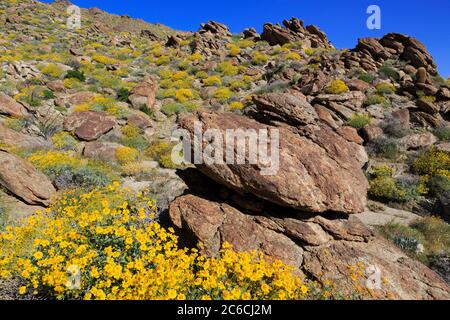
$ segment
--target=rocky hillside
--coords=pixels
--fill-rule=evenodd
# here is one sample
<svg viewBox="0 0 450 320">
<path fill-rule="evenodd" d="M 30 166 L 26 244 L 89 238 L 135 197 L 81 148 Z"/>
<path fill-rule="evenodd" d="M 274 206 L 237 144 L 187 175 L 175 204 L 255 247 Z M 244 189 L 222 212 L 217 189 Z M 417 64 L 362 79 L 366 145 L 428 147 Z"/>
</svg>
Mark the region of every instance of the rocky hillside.
<svg viewBox="0 0 450 320">
<path fill-rule="evenodd" d="M 61 197 L 108 187 L 118 182 L 121 188 L 156 200 L 158 221 L 164 226 L 174 228 L 183 246 L 199 248 L 206 257 L 218 257 L 224 244 L 240 252 L 258 250 L 268 259 L 276 258 L 295 269 L 295 273 L 323 287 L 332 282 L 346 298 L 362 292 L 375 299 L 450 299 L 449 273 L 450 227 L 446 222 L 450 217 L 450 83 L 438 74 L 434 60 L 420 40 L 392 32 L 381 38 L 361 38 L 353 49 L 337 50 L 319 28 L 294 18 L 279 24 L 265 24 L 261 35 L 251 28 L 233 35 L 225 25 L 211 21 L 201 25 L 197 33 L 179 32 L 164 26 L 106 13 L 98 9 L 82 10 L 82 28 L 77 30 L 66 29 L 66 0 L 48 4 L 32 0 L 4 0 L 0 4 L 0 230 L 6 230 L 1 239 L 0 264 L 5 270 L 0 287 L 0 298 L 16 297 L 28 276 L 6 273 L 8 262 L 6 244 L 11 242 L 10 226 L 21 226 L 21 219 L 49 207 L 60 215 Z M 229 129 L 278 129 L 280 133 L 280 170 L 273 176 L 261 175 L 265 164 L 176 166 L 171 157 L 173 129 L 182 128 L 194 135 L 194 121 L 223 133 Z M 374 272 L 381 275 L 378 288 L 367 290 L 366 281 Z M 41 251 L 23 253 L 39 260 Z M 90 296 L 106 298 L 91 290 Z M 83 211 L 69 217 L 84 217 Z M 47 287 L 55 283 L 44 279 Z"/>
</svg>

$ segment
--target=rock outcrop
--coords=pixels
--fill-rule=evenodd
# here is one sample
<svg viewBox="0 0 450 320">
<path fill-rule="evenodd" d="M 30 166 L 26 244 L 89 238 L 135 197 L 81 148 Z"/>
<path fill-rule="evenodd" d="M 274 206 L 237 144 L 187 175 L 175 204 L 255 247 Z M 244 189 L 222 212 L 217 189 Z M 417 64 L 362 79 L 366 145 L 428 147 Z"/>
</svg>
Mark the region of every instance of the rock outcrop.
<svg viewBox="0 0 450 320">
<path fill-rule="evenodd" d="M 305 27 L 303 22 L 297 18 L 293 18 L 290 20 L 284 20 L 283 22 L 284 28 L 278 25 L 275 25 L 268 23 L 264 25 L 263 33 L 261 35 L 261 40 L 267 41 L 272 45 L 283 45 L 292 42 L 301 41 L 305 42 L 305 46 L 316 48 L 332 48 L 331 44 L 324 33 L 317 27 L 312 25 Z"/>
<path fill-rule="evenodd" d="M 46 176 L 35 169 L 32 164 L 2 149 L 0 149 L 0 184 L 19 198 L 31 205 L 47 205 L 52 196 L 56 193 L 56 191 L 52 184 Z"/>
<path fill-rule="evenodd" d="M 115 118 L 107 115 L 105 113 L 93 111 L 86 111 L 84 112 L 74 113 L 65 119 L 64 124 L 64 128 L 66 131 L 75 133 L 76 136 L 83 140 L 87 141 L 91 141 L 96 140 L 104 134 L 110 131 L 116 124 Z"/>
<path fill-rule="evenodd" d="M 248 118 L 230 113 L 226 114 L 221 114 L 205 111 L 180 119 L 180 126 L 189 131 L 193 137 L 195 123 L 201 124 L 204 130 L 212 129 L 219 130 L 224 138 L 226 130 L 251 130 L 258 132 L 258 130 L 279 131 L 279 169 L 274 175 L 263 175 L 262 173 L 268 166 L 260 162 L 256 164 L 248 164 L 250 159 L 247 154 L 245 165 L 235 164 L 213 165 L 198 165 L 199 170 L 215 180 L 227 186 L 244 193 L 250 193 L 262 199 L 287 207 L 310 212 L 321 212 L 332 211 L 350 214 L 363 211 L 366 204 L 366 197 L 368 185 L 362 170 L 362 159 L 355 156 L 357 150 L 364 153 L 360 147 L 349 142 L 325 126 L 307 126 L 303 128 L 275 127 L 267 126 Z M 233 152 L 235 156 L 239 152 L 234 144 Z M 208 145 L 208 141 L 203 141 L 203 148 Z"/>
</svg>

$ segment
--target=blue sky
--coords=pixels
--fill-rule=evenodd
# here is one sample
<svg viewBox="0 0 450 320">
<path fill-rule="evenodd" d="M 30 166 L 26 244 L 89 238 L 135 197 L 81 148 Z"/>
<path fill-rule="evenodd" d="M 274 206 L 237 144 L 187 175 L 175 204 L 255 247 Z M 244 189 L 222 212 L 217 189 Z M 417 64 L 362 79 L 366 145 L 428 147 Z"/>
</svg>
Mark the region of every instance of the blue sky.
<svg viewBox="0 0 450 320">
<path fill-rule="evenodd" d="M 336 48 L 354 48 L 359 37 L 379 37 L 390 32 L 400 32 L 416 37 L 424 43 L 437 62 L 441 74 L 445 77 L 450 77 L 450 0 L 336 0 L 330 1 L 308 0 L 260 0 L 256 1 L 234 0 L 213 1 L 187 0 L 148 1 L 142 0 L 115 1 L 111 0 L 72 0 L 74 4 L 84 8 L 97 7 L 111 13 L 125 14 L 154 23 L 159 22 L 175 29 L 194 31 L 198 29 L 200 23 L 210 20 L 214 20 L 227 24 L 233 33 L 238 33 L 247 27 L 254 27 L 260 31 L 265 22 L 280 22 L 284 19 L 295 16 L 305 21 L 306 24 L 315 24 L 325 31 Z M 367 15 L 366 11 L 368 6 L 374 4 L 380 6 L 382 13 L 382 30 L 369 30 L 366 26 Z"/>
</svg>

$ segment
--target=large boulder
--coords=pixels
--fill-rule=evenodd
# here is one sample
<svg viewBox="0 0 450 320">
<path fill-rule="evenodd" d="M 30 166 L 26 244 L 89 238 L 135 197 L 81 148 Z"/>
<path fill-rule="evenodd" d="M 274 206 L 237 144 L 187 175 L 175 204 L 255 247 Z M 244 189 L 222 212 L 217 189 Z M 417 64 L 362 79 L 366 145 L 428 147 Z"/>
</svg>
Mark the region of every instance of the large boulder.
<svg viewBox="0 0 450 320">
<path fill-rule="evenodd" d="M 314 123 L 318 118 L 317 112 L 305 98 L 298 97 L 289 93 L 269 93 L 259 96 L 255 96 L 253 100 L 260 114 L 270 118 L 295 125 L 301 125 Z"/>
<path fill-rule="evenodd" d="M 134 108 L 139 109 L 145 104 L 149 109 L 153 110 L 155 106 L 156 102 L 156 94 L 158 90 L 158 86 L 157 81 L 154 77 L 148 76 L 143 79 L 144 80 L 132 89 L 129 99 L 131 103 Z"/>
<path fill-rule="evenodd" d="M 45 140 L 45 139 L 20 133 L 7 127 L 2 123 L 0 123 L 0 143 L 6 145 L 25 148 L 30 149 L 40 148 L 44 148 L 50 144 Z"/>
<path fill-rule="evenodd" d="M 333 48 L 327 37 L 318 27 L 312 25 L 305 27 L 303 22 L 297 18 L 293 18 L 290 20 L 284 20 L 283 23 L 284 27 L 268 23 L 264 25 L 262 34 L 261 35 L 261 39 L 268 42 L 271 45 L 283 45 L 291 42 L 302 41 L 308 46 L 315 48 Z"/>
<path fill-rule="evenodd" d="M 230 113 L 220 114 L 210 111 L 201 111 L 195 114 L 180 118 L 180 126 L 190 132 L 193 144 L 195 127 L 201 125 L 204 132 L 209 129 L 214 129 L 221 134 L 224 141 L 227 130 L 254 132 L 263 132 L 259 130 L 268 130 L 271 136 L 279 132 L 279 167 L 271 174 L 265 174 L 270 164 L 259 162 L 255 164 L 250 164 L 249 152 L 245 152 L 245 164 L 197 164 L 198 169 L 214 180 L 239 192 L 251 194 L 268 201 L 282 206 L 310 212 L 319 212 L 334 211 L 348 214 L 362 212 L 365 208 L 368 183 L 361 169 L 362 165 L 367 161 L 367 155 L 361 146 L 347 141 L 327 126 L 317 126 L 311 125 L 295 129 L 287 126 L 275 127 L 265 125 L 246 117 Z M 235 157 L 239 153 L 238 144 L 234 143 L 228 147 Z M 208 147 L 211 143 L 202 138 L 203 149 Z M 273 154 L 274 165 L 277 160 Z"/>
<path fill-rule="evenodd" d="M 87 141 L 91 141 L 96 140 L 104 134 L 108 132 L 113 129 L 116 124 L 116 119 L 102 112 L 90 111 L 83 112 L 77 112 L 72 114 L 64 120 L 64 129 L 69 132 L 74 132 L 78 138 Z"/>
<path fill-rule="evenodd" d="M 10 116 L 17 118 L 24 118 L 28 113 L 26 109 L 20 104 L 10 97 L 2 93 L 0 93 L 0 114 Z"/>
<path fill-rule="evenodd" d="M 56 191 L 52 184 L 46 176 L 35 169 L 32 164 L 0 148 L 0 184 L 23 201 L 31 205 L 48 205 L 50 199 L 56 192 Z"/>
<path fill-rule="evenodd" d="M 340 292 L 347 295 L 355 291 L 355 285 L 366 286 L 369 280 L 379 271 L 379 288 L 375 288 L 373 292 L 374 297 L 391 297 L 395 299 L 450 299 L 450 287 L 435 273 L 420 263 L 411 259 L 393 245 L 377 236 L 357 219 L 326 219 L 320 216 L 312 216 L 301 218 L 291 218 L 272 212 L 262 215 L 249 215 L 226 203 L 204 199 L 194 195 L 186 195 L 176 199 L 170 206 L 169 213 L 171 221 L 186 237 L 190 245 L 198 245 L 203 254 L 215 256 L 225 242 L 230 243 L 236 251 L 260 250 L 266 257 L 278 259 L 296 268 L 299 272 L 320 282 L 331 281 L 338 285 Z M 355 275 L 361 272 L 359 280 Z"/>
</svg>

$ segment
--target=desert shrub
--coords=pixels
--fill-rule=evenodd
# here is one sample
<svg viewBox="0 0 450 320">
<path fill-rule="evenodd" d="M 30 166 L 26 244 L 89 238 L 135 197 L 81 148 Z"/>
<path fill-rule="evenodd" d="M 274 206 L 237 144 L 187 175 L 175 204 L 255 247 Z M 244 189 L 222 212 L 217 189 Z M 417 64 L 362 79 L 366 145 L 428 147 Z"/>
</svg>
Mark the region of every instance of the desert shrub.
<svg viewBox="0 0 450 320">
<path fill-rule="evenodd" d="M 348 121 L 348 125 L 353 127 L 359 130 L 360 129 L 361 129 L 365 126 L 371 123 L 372 119 L 370 115 L 356 114 L 354 114 Z"/>
<path fill-rule="evenodd" d="M 122 190 L 116 184 L 84 194 L 73 192 L 65 194 L 47 212 L 40 212 L 27 219 L 21 226 L 8 228 L 6 232 L 0 234 L 1 277 L 19 276 L 25 284 L 19 288 L 19 294 L 28 294 L 56 299 L 114 300 L 187 299 L 247 300 L 254 299 L 293 299 L 332 298 L 335 290 L 331 290 L 325 295 L 325 289 L 296 275 L 292 269 L 278 260 L 268 260 L 258 251 L 237 253 L 226 243 L 217 257 L 207 258 L 200 256 L 197 250 L 179 249 L 178 240 L 172 229 L 165 229 L 155 220 L 157 208 L 152 200 L 141 194 L 136 195 Z M 76 288 L 67 285 L 75 275 L 80 277 L 80 286 Z"/>
<path fill-rule="evenodd" d="M 239 55 L 241 51 L 241 49 L 238 45 L 234 44 L 229 44 L 228 46 L 229 54 L 231 57 L 235 57 Z"/>
<path fill-rule="evenodd" d="M 63 131 L 56 133 L 52 138 L 53 147 L 59 150 L 63 150 L 67 151 L 70 150 L 74 150 L 77 144 L 77 140 L 68 132 Z"/>
<path fill-rule="evenodd" d="M 222 81 L 220 77 L 218 76 L 211 76 L 203 80 L 203 84 L 206 86 L 220 86 L 222 85 Z"/>
<path fill-rule="evenodd" d="M 375 80 L 375 76 L 369 73 L 363 73 L 359 75 L 358 78 L 359 79 L 369 84 L 370 84 Z"/>
<path fill-rule="evenodd" d="M 423 95 L 419 93 L 419 99 L 425 102 L 432 103 L 436 102 L 436 97 L 434 96 L 429 96 Z"/>
<path fill-rule="evenodd" d="M 63 84 L 64 82 L 64 87 L 68 89 L 81 89 L 83 84 L 82 83 L 81 81 L 76 78 L 65 78 Z"/>
<path fill-rule="evenodd" d="M 130 124 L 126 124 L 122 129 L 122 134 L 121 143 L 126 146 L 132 149 L 144 150 L 144 149 L 148 147 L 148 141 L 144 138 L 143 134 L 143 130 L 136 126 L 137 125 Z"/>
<path fill-rule="evenodd" d="M 64 72 L 64 70 L 59 66 L 55 64 L 51 63 L 43 67 L 42 66 L 41 72 L 45 75 L 55 78 L 60 78 Z"/>
<path fill-rule="evenodd" d="M 134 162 L 138 159 L 139 155 L 139 154 L 138 150 L 133 148 L 127 147 L 120 147 L 118 148 L 117 148 L 115 153 L 117 161 L 121 164 L 123 165 Z"/>
<path fill-rule="evenodd" d="M 398 80 L 398 74 L 396 70 L 393 66 L 393 62 L 388 60 L 379 68 L 379 72 L 390 78 L 395 79 L 393 80 Z"/>
<path fill-rule="evenodd" d="M 79 70 L 69 70 L 66 75 L 65 78 L 68 79 L 72 78 L 77 79 L 81 82 L 85 82 L 86 80 L 86 78 L 84 72 Z"/>
<path fill-rule="evenodd" d="M 398 141 L 395 139 L 386 137 L 382 137 L 377 139 L 372 143 L 373 151 L 374 152 L 376 156 L 382 157 L 388 159 L 394 160 L 398 158 L 399 154 Z"/>
<path fill-rule="evenodd" d="M 390 167 L 386 165 L 382 165 L 384 166 L 375 167 L 372 171 L 369 183 L 370 183 L 370 188 L 369 192 L 370 196 L 376 199 L 383 200 L 391 201 L 402 202 L 407 200 L 407 194 L 405 190 L 399 186 L 397 182 L 393 177 L 394 170 Z"/>
<path fill-rule="evenodd" d="M 419 220 L 407 226 L 394 223 L 390 223 L 379 228 L 379 230 L 383 236 L 392 241 L 409 255 L 427 264 L 435 256 L 442 254 L 448 254 L 450 250 L 450 225 L 445 222 L 441 219 L 437 217 L 430 216 Z M 419 249 L 419 245 L 423 245 L 423 253 Z"/>
<path fill-rule="evenodd" d="M 384 133 L 390 137 L 397 138 L 402 138 L 406 136 L 410 133 L 409 129 L 404 127 L 397 119 L 389 119 L 387 120 L 381 124 L 381 128 L 382 128 Z"/>
<path fill-rule="evenodd" d="M 221 87 L 223 88 L 219 88 L 214 91 L 214 98 L 215 98 L 221 102 L 224 103 L 228 101 L 233 95 L 233 93 L 229 88 L 225 88 Z"/>
<path fill-rule="evenodd" d="M 151 159 L 157 161 L 163 167 L 169 169 L 177 169 L 178 167 L 172 160 L 172 151 L 175 145 L 169 142 L 161 140 L 154 143 L 149 146 L 146 150 L 144 154 Z"/>
<path fill-rule="evenodd" d="M 23 119 L 11 118 L 6 118 L 4 122 L 4 123 L 8 128 L 18 132 L 22 131 L 26 126 L 27 125 L 27 121 Z"/>
<path fill-rule="evenodd" d="M 450 197 L 450 176 L 441 174 L 435 174 L 435 175 L 428 179 L 426 179 L 428 189 L 430 194 L 433 195 L 438 198 L 449 199 Z"/>
<path fill-rule="evenodd" d="M 40 151 L 31 155 L 28 159 L 34 166 L 46 174 L 54 183 L 59 189 L 66 189 L 76 187 L 93 188 L 99 186 L 104 186 L 109 184 L 114 180 L 115 176 L 109 168 L 99 163 L 92 161 L 83 159 L 73 156 L 68 152 L 49 151 L 49 152 Z"/>
<path fill-rule="evenodd" d="M 186 112 L 186 109 L 184 105 L 180 103 L 169 103 L 162 106 L 161 110 L 166 116 L 171 117 L 171 116 L 180 114 Z"/>
<path fill-rule="evenodd" d="M 301 58 L 300 54 L 299 54 L 295 52 L 289 52 L 289 53 L 285 55 L 284 59 L 287 60 L 293 60 L 297 61 L 302 59 Z"/>
<path fill-rule="evenodd" d="M 4 204 L 2 196 L 0 194 L 0 232 L 2 232 L 8 223 L 8 209 L 6 205 Z"/>
<path fill-rule="evenodd" d="M 217 70 L 219 72 L 224 76 L 236 76 L 239 72 L 239 67 L 235 66 L 231 61 L 227 60 L 225 60 L 218 65 Z"/>
<path fill-rule="evenodd" d="M 117 92 L 117 100 L 123 102 L 127 102 L 129 98 L 130 94 L 130 91 L 126 88 L 120 88 Z"/>
<path fill-rule="evenodd" d="M 325 92 L 328 94 L 341 94 L 350 91 L 348 87 L 343 80 L 334 80 L 325 88 Z"/>
<path fill-rule="evenodd" d="M 240 79 L 232 79 L 229 83 L 229 87 L 231 90 L 235 90 L 235 91 L 243 89 L 249 89 L 249 83 L 242 78 L 242 80 Z"/>
<path fill-rule="evenodd" d="M 396 90 L 395 86 L 389 83 L 384 83 L 384 82 L 376 85 L 377 94 L 382 95 L 388 94 L 392 94 L 396 92 Z"/>
<path fill-rule="evenodd" d="M 267 63 L 269 59 L 269 57 L 268 56 L 264 54 L 259 51 L 254 51 L 252 57 L 252 63 L 255 65 L 263 65 Z"/>
<path fill-rule="evenodd" d="M 242 102 L 238 101 L 235 101 L 231 102 L 229 106 L 230 110 L 235 111 L 239 111 L 244 109 L 244 104 Z"/>
<path fill-rule="evenodd" d="M 370 95 L 366 100 L 364 103 L 365 106 L 368 106 L 380 104 L 386 104 L 387 102 L 386 98 L 381 95 L 376 94 L 374 95 Z"/>
<path fill-rule="evenodd" d="M 194 93 L 189 89 L 178 89 L 177 91 L 176 89 L 175 97 L 179 102 L 184 103 L 195 98 Z"/>
<path fill-rule="evenodd" d="M 104 65 L 113 65 L 118 63 L 118 60 L 115 59 L 104 55 L 98 54 L 94 54 L 92 57 L 93 60 Z"/>
<path fill-rule="evenodd" d="M 440 150 L 435 147 L 432 147 L 417 158 L 413 165 L 414 171 L 420 175 L 431 175 L 438 174 L 445 175 L 450 177 L 450 153 Z"/>
</svg>

